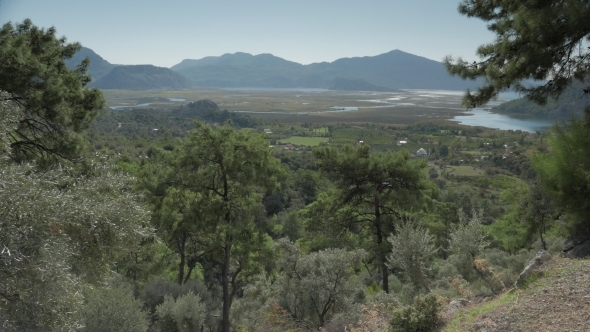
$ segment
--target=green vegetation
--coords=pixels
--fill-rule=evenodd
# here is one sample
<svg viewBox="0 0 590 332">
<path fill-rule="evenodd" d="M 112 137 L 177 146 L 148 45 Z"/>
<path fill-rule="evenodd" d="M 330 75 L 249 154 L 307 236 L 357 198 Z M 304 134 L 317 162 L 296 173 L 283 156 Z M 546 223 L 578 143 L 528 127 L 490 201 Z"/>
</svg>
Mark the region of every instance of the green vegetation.
<svg viewBox="0 0 590 332">
<path fill-rule="evenodd" d="M 484 171 L 481 169 L 474 166 L 447 166 L 443 171 L 450 175 L 459 176 L 466 176 L 470 177 L 475 176 L 480 176 L 484 175 Z"/>
<path fill-rule="evenodd" d="M 416 297 L 414 305 L 399 309 L 394 312 L 391 322 L 391 332 L 426 332 L 435 331 L 438 326 L 439 320 L 437 316 L 441 306 L 434 295 L 429 295 L 424 297 Z"/>
<path fill-rule="evenodd" d="M 439 310 L 449 300 L 497 297 L 482 306 L 464 311 L 448 322 L 449 330 L 464 330 L 478 318 L 514 301 L 515 293 L 507 293 L 524 267 L 541 247 L 554 254 L 560 252 L 565 236 L 589 234 L 589 151 L 590 113 L 546 134 L 471 128 L 413 113 L 421 107 L 384 109 L 363 113 L 376 119 L 363 122 L 352 112 L 329 113 L 323 120 L 295 112 L 285 115 L 290 121 L 268 118 L 258 119 L 222 108 L 209 98 L 189 99 L 205 92 L 109 92 L 111 97 L 130 105 L 153 103 L 150 107 L 101 111 L 105 106 L 102 91 L 88 88 L 87 61 L 71 71 L 65 63 L 80 47 L 56 38 L 54 29 L 40 30 L 27 21 L 17 26 L 5 25 L 0 32 L 0 207 L 0 317 L 3 331 L 53 331 L 81 329 L 88 331 L 316 331 L 366 330 L 429 331 L 440 327 Z M 462 62 L 448 63 L 452 72 L 468 77 L 485 76 L 488 86 L 465 101 L 471 105 L 481 103 L 509 84 L 547 70 L 550 61 L 532 57 L 529 48 L 522 51 L 532 67 L 521 67 L 511 50 L 492 44 L 479 50 L 485 61 L 474 68 Z M 460 7 L 464 13 L 501 23 L 491 29 L 513 43 L 511 15 L 555 17 L 543 4 L 516 12 L 486 0 L 469 0 Z M 276 96 L 250 94 L 248 101 L 271 112 L 281 102 L 311 108 L 306 96 L 280 93 Z M 534 100 L 560 92 L 562 81 L 530 91 Z M 349 97 L 330 94 L 313 99 L 328 108 Z M 294 152 L 268 146 L 286 142 L 306 146 Z M 251 65 L 251 55 L 233 57 L 237 67 Z M 230 92 L 216 91 L 214 97 L 235 102 Z M 171 95 L 187 101 L 160 107 Z M 540 277 L 525 284 L 539 294 Z M 531 21 L 536 31 L 555 33 Z M 194 63 L 184 69 L 216 66 Z M 576 0 L 564 2 L 584 12 Z M 392 123 L 378 120 L 387 113 Z M 346 60 L 362 67 L 359 59 Z M 563 9 L 561 1 L 551 9 Z M 386 56 L 407 57 L 397 52 Z"/>
<path fill-rule="evenodd" d="M 556 3 L 540 3 L 534 6 L 525 6 L 498 4 L 493 0 L 464 0 L 459 7 L 459 12 L 466 16 L 479 18 L 489 23 L 489 28 L 498 38 L 492 43 L 479 47 L 477 53 L 482 61 L 472 63 L 459 59 L 455 60 L 451 57 L 445 58 L 445 64 L 450 73 L 465 78 L 473 79 L 484 77 L 487 83 L 472 95 L 468 93 L 464 100 L 466 107 L 475 107 L 486 103 L 500 92 L 511 88 L 526 95 L 531 100 L 540 104 L 545 104 L 548 98 L 557 98 L 575 80 L 584 81 L 590 73 L 589 58 L 590 51 L 585 45 L 590 29 L 584 22 L 584 18 L 588 17 L 590 9 L 584 0 L 573 0 Z M 527 86 L 524 80 L 545 80 L 551 79 L 540 86 Z M 525 4 L 521 0 L 517 4 Z M 538 38 L 541 34 L 545 38 Z"/>
<path fill-rule="evenodd" d="M 79 43 L 67 44 L 65 39 L 57 39 L 53 28 L 46 30 L 35 27 L 30 20 L 26 20 L 19 25 L 5 24 L 0 30 L 0 60 L 4 69 L 0 71 L 0 102 L 6 103 L 6 107 L 16 107 L 21 114 L 14 120 L 17 124 L 16 128 L 8 135 L 11 157 L 20 161 L 51 158 L 72 159 L 79 155 L 83 147 L 83 138 L 80 132 L 88 126 L 96 116 L 99 110 L 104 107 L 104 98 L 98 89 L 85 89 L 91 78 L 85 73 L 89 63 L 84 60 L 76 70 L 69 70 L 63 61 L 72 57 L 80 48 Z"/>
<path fill-rule="evenodd" d="M 482 305 L 472 307 L 467 309 L 460 312 L 455 316 L 453 318 L 445 327 L 444 331 L 453 332 L 458 332 L 465 331 L 466 327 L 470 326 L 476 319 L 500 306 L 513 302 L 517 299 L 517 295 L 513 293 L 504 293 L 497 298 L 493 300 Z"/>
</svg>

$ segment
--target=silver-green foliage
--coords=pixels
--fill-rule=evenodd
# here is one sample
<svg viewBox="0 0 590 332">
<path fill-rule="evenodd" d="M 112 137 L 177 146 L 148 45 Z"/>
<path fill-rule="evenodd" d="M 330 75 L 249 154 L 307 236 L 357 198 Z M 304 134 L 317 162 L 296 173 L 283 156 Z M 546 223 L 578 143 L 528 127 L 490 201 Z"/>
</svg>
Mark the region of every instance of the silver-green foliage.
<svg viewBox="0 0 590 332">
<path fill-rule="evenodd" d="M 150 233 L 145 223 L 148 219 L 146 211 L 136 203 L 136 196 L 130 191 L 130 177 L 114 171 L 105 161 L 90 165 L 88 175 L 79 177 L 74 170 L 61 168 L 38 173 L 33 165 L 18 165 L 7 162 L 0 162 L 0 281 L 0 315 L 7 330 L 70 330 L 77 324 L 72 317 L 80 306 L 80 283 L 85 280 L 94 281 L 109 269 L 111 261 L 138 243 L 141 237 Z"/>
<path fill-rule="evenodd" d="M 132 288 L 127 285 L 114 285 L 114 286 L 89 290 L 86 299 L 86 303 L 82 310 L 82 317 L 83 331 L 90 332 L 146 332 L 149 326 L 147 314 L 142 308 L 142 302 L 136 299 L 135 300 Z"/>
<path fill-rule="evenodd" d="M 400 225 L 397 229 L 397 233 L 389 236 L 388 239 L 392 247 L 392 252 L 387 258 L 388 266 L 393 269 L 398 268 L 410 279 L 418 286 L 422 287 L 428 290 L 429 288 L 426 278 L 426 274 L 431 268 L 430 260 L 432 256 L 437 250 L 434 244 L 434 237 L 430 235 L 428 230 L 410 220 Z"/>
<path fill-rule="evenodd" d="M 391 332 L 427 332 L 436 330 L 439 324 L 438 312 L 441 308 L 441 304 L 437 300 L 437 299 L 433 294 L 422 297 L 417 297 L 414 302 L 413 306 L 409 306 L 397 309 L 393 312 L 393 316 L 390 322 L 391 328 Z"/>
<path fill-rule="evenodd" d="M 282 271 L 279 275 L 274 285 L 279 302 L 290 312 L 295 319 L 316 327 L 321 327 L 333 313 L 344 309 L 353 302 L 353 298 L 358 289 L 354 276 L 354 268 L 359 266 L 367 253 L 362 250 L 349 251 L 342 249 L 332 248 L 304 255 L 300 250 L 299 246 L 283 238 L 278 245 L 282 249 L 283 257 L 277 261 L 277 265 Z"/>
<path fill-rule="evenodd" d="M 450 237 L 450 243 L 451 251 L 460 255 L 467 256 L 472 259 L 481 253 L 483 249 L 487 247 L 490 243 L 487 239 L 487 234 L 482 223 L 482 211 L 478 212 L 474 210 L 470 219 L 463 211 L 459 211 L 459 215 L 460 223 L 454 229 Z"/>
<path fill-rule="evenodd" d="M 189 293 L 179 296 L 176 300 L 170 296 L 166 296 L 164 302 L 156 308 L 156 313 L 160 320 L 160 324 L 163 331 L 169 331 L 190 332 L 201 331 L 201 325 L 205 322 L 206 309 L 199 296 L 190 291 Z"/>
</svg>

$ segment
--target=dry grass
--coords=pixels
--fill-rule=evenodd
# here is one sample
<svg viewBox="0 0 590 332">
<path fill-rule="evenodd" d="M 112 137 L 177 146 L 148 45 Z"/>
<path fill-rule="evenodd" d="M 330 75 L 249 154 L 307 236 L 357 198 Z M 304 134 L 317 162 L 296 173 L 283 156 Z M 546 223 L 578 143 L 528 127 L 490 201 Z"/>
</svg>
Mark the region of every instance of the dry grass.
<svg viewBox="0 0 590 332">
<path fill-rule="evenodd" d="M 485 172 L 481 169 L 471 166 L 447 166 L 444 170 L 450 174 L 457 176 L 484 176 Z"/>
<path fill-rule="evenodd" d="M 460 311 L 445 327 L 443 331 L 477 331 L 481 332 L 520 331 L 548 332 L 553 331 L 590 331 L 590 260 L 577 260 L 561 258 L 555 258 L 543 266 L 538 273 L 532 276 L 525 288 L 513 290 L 487 302 L 470 306 Z"/>
</svg>

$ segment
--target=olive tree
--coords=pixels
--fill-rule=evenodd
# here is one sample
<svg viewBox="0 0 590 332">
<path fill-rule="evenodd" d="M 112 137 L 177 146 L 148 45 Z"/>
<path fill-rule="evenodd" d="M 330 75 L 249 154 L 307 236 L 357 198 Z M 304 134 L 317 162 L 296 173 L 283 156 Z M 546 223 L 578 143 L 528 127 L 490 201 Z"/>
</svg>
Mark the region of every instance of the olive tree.
<svg viewBox="0 0 590 332">
<path fill-rule="evenodd" d="M 392 251 L 388 258 L 388 266 L 393 269 L 398 268 L 417 285 L 428 291 L 430 290 L 426 276 L 427 271 L 431 269 L 430 262 L 432 256 L 437 250 L 434 244 L 434 237 L 430 235 L 428 230 L 417 224 L 411 220 L 409 220 L 398 226 L 396 233 L 389 236 L 387 240 L 391 243 Z"/>
<path fill-rule="evenodd" d="M 316 328 L 323 326 L 331 314 L 346 309 L 349 304 L 353 302 L 352 298 L 358 289 L 354 281 L 354 269 L 359 268 L 362 261 L 366 256 L 366 252 L 362 250 L 350 251 L 342 249 L 332 248 L 308 254 L 303 254 L 298 245 L 282 238 L 278 243 L 282 256 L 277 263 L 277 267 L 281 270 L 274 285 L 279 304 L 283 305 L 294 318 Z"/>
</svg>

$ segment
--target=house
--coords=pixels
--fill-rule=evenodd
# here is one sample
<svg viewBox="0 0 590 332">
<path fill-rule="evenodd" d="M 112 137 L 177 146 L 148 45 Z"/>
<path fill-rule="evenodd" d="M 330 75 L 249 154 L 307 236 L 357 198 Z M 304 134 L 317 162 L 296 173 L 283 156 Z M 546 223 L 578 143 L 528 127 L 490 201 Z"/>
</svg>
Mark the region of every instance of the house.
<svg viewBox="0 0 590 332">
<path fill-rule="evenodd" d="M 416 156 L 419 157 L 427 156 L 427 152 L 422 148 L 421 148 L 417 151 Z"/>
<path fill-rule="evenodd" d="M 267 134 L 272 134 L 272 133 L 271 129 L 264 129 L 264 133 Z"/>
</svg>

